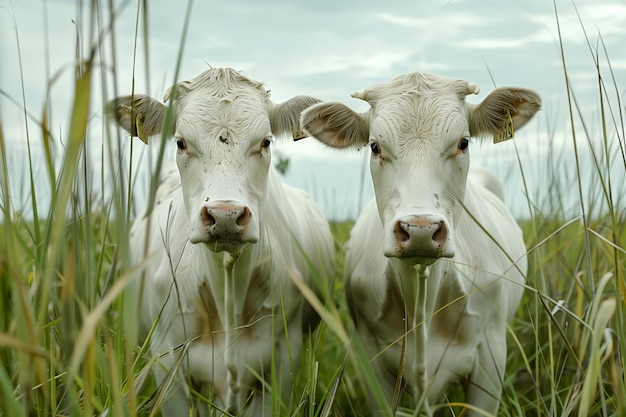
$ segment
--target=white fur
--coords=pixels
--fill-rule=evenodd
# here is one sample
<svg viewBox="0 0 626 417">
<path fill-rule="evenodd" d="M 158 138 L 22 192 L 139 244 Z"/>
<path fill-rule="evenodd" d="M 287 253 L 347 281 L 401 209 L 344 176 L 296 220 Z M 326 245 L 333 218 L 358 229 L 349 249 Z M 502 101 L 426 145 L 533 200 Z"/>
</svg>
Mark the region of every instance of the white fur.
<svg viewBox="0 0 626 417">
<path fill-rule="evenodd" d="M 540 97 L 532 91 L 517 88 L 497 90 L 476 107 L 465 102 L 465 95 L 478 92 L 478 87 L 466 81 L 416 73 L 404 75 L 355 95 L 371 104 L 371 110 L 361 115 L 338 103 L 319 103 L 302 112 L 301 122 L 307 132 L 330 146 L 341 147 L 374 144 L 370 167 L 376 198 L 364 210 L 354 225 L 346 250 L 345 273 L 347 297 L 358 332 L 389 402 L 393 399 L 401 359 L 402 344 L 406 343 L 406 359 L 402 378 L 415 405 L 425 396 L 421 412 L 430 416 L 430 405 L 439 404 L 451 383 L 466 382 L 466 402 L 495 415 L 499 404 L 506 359 L 506 322 L 513 317 L 522 296 L 527 265 L 526 252 L 521 230 L 501 200 L 501 186 L 493 176 L 480 172 L 469 176 L 469 152 L 459 148 L 466 137 L 497 134 L 509 110 L 516 128 L 525 124 L 540 107 Z M 466 416 L 483 415 L 468 408 Z M 444 237 L 435 239 L 437 226 Z M 373 415 L 380 405 L 372 403 Z"/>
<path fill-rule="evenodd" d="M 171 376 L 174 380 L 167 390 L 162 411 L 167 416 L 188 415 L 191 407 L 197 408 L 198 415 L 222 415 L 217 411 L 190 397 L 190 385 L 217 406 L 237 415 L 254 416 L 271 416 L 270 376 L 275 373 L 280 397 L 288 404 L 305 333 L 315 322 L 312 311 L 293 283 L 292 277 L 299 277 L 315 289 L 313 276 L 326 277 L 333 273 L 334 251 L 332 235 L 322 212 L 306 193 L 283 184 L 270 162 L 270 152 L 263 145 L 269 136 L 298 131 L 298 113 L 316 99 L 297 97 L 280 106 L 274 106 L 262 86 L 231 70 L 211 69 L 192 80 L 180 83 L 174 96 L 176 123 L 173 129 L 175 140 L 184 140 L 186 148 L 177 152 L 178 171 L 168 166 L 164 172 L 165 178 L 157 192 L 156 206 L 136 221 L 131 229 L 132 257 L 134 263 L 145 265 L 142 281 L 138 281 L 141 320 L 145 334 L 151 329 L 150 350 L 157 361 L 154 371 L 158 385 L 166 387 Z M 215 201 L 226 201 L 246 206 L 252 214 L 244 242 L 215 242 L 205 231 L 201 215 L 203 207 Z M 131 110 L 151 127 L 150 134 L 159 133 L 153 120 L 164 120 L 165 107 L 142 95 L 140 106 Z M 132 99 L 127 97 L 114 101 L 115 111 L 127 114 L 133 106 Z M 125 117 L 122 125 L 133 134 L 132 117 Z"/>
</svg>

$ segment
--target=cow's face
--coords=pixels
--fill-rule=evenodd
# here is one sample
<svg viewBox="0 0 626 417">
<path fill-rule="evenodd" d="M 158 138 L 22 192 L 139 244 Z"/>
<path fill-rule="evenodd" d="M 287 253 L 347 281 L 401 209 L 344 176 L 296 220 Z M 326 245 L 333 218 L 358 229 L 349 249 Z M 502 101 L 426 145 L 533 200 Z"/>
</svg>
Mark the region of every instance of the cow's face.
<svg viewBox="0 0 626 417">
<path fill-rule="evenodd" d="M 426 263 L 441 257 L 452 257 L 454 253 L 454 226 L 461 210 L 469 164 L 469 129 L 464 100 L 455 94 L 444 93 L 409 93 L 381 98 L 371 110 L 369 122 L 370 129 L 369 144 L 371 151 L 370 167 L 379 213 L 385 230 L 384 253 L 389 257 L 417 258 L 415 262 Z"/>
<path fill-rule="evenodd" d="M 270 148 L 274 134 L 298 131 L 297 122 L 300 111 L 318 100 L 300 96 L 276 106 L 271 103 L 268 93 L 260 83 L 247 79 L 231 69 L 210 69 L 192 80 L 179 83 L 174 91 L 175 126 L 173 135 L 177 150 L 177 160 L 186 208 L 190 223 L 190 242 L 203 243 L 215 252 L 226 251 L 233 253 L 239 251 L 245 244 L 257 242 L 259 238 L 261 209 L 267 190 L 271 157 Z M 116 100 L 115 105 L 118 122 L 130 132 L 143 138 L 161 130 L 167 109 L 164 105 L 144 96 L 135 96 L 132 101 L 128 96 Z M 172 94 L 168 90 L 166 100 Z M 137 115 L 134 119 L 128 113 Z"/>
<path fill-rule="evenodd" d="M 478 92 L 477 86 L 464 81 L 416 73 L 402 76 L 390 82 L 353 95 L 369 102 L 371 108 L 366 114 L 358 114 L 339 103 L 321 103 L 306 110 L 302 116 L 302 124 L 308 133 L 330 146 L 338 147 L 370 145 L 371 151 L 370 168 L 379 212 L 385 232 L 384 252 L 387 257 L 399 257 L 410 263 L 429 264 L 442 257 L 453 257 L 455 253 L 454 227 L 463 209 L 463 202 L 469 165 L 469 137 L 487 134 L 499 135 L 509 120 L 513 127 L 518 129 L 530 119 L 540 107 L 540 97 L 532 91 L 520 89 L 497 89 L 478 106 L 466 104 L 465 95 Z"/>
<path fill-rule="evenodd" d="M 216 90 L 212 84 L 208 82 L 191 88 L 182 88 L 176 104 L 176 126 L 174 136 L 177 148 L 177 163 L 179 168 L 185 204 L 190 220 L 190 242 L 195 243 L 204 242 L 216 251 L 236 251 L 243 243 L 255 243 L 259 237 L 259 217 L 261 204 L 267 189 L 267 177 L 271 159 L 270 146 L 273 140 L 269 116 L 271 107 L 265 91 L 243 83 L 234 83 L 223 91 Z"/>
</svg>

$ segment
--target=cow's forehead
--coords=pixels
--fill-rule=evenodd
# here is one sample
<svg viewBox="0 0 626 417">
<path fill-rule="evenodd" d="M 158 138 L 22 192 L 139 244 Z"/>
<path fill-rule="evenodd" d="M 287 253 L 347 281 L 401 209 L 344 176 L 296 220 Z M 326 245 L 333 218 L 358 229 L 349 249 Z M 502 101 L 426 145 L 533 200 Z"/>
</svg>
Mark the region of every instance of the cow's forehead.
<svg viewBox="0 0 626 417">
<path fill-rule="evenodd" d="M 390 140 L 404 141 L 418 139 L 426 139 L 430 141 L 442 142 L 445 138 L 463 134 L 467 127 L 465 104 L 465 96 L 477 87 L 464 80 L 422 73 L 403 74 L 387 83 L 377 85 L 365 91 L 366 100 L 372 105 L 371 129 L 373 135 L 388 135 Z"/>
<path fill-rule="evenodd" d="M 194 111 L 205 111 L 213 109 L 220 111 L 230 111 L 236 109 L 254 114 L 268 112 L 271 105 L 269 94 L 261 82 L 252 80 L 229 68 L 211 68 L 191 80 L 177 83 L 177 113 L 186 113 Z M 166 99 L 169 95 L 169 90 L 166 94 Z"/>
<path fill-rule="evenodd" d="M 191 91 L 203 89 L 207 95 L 219 97 L 227 97 L 233 94 L 233 91 L 245 89 L 251 92 L 255 92 L 265 97 L 269 97 L 269 93 L 264 87 L 262 83 L 248 78 L 233 69 L 227 68 L 211 68 L 191 80 L 183 81 L 177 84 L 178 94 L 182 96 Z"/>
<path fill-rule="evenodd" d="M 240 140 L 250 136 L 261 137 L 269 133 L 269 114 L 271 106 L 268 93 L 261 84 L 250 80 L 235 72 L 226 72 L 220 68 L 216 75 L 213 69 L 191 81 L 181 83 L 176 106 L 177 120 L 177 130 L 184 134 L 188 131 L 192 131 L 198 136 L 203 136 L 216 134 L 223 137 L 226 133 L 232 140 Z"/>
<path fill-rule="evenodd" d="M 367 100 L 373 105 L 386 98 L 391 98 L 407 94 L 419 96 L 432 94 L 449 95 L 457 96 L 461 101 L 467 94 L 475 92 L 477 87 L 473 84 L 461 79 L 452 78 L 417 72 L 399 76 L 388 82 L 376 85 L 366 90 L 365 95 Z"/>
<path fill-rule="evenodd" d="M 179 98 L 177 105 L 177 113 L 182 114 L 198 113 L 199 115 L 206 116 L 208 112 L 223 115 L 238 114 L 238 117 L 257 117 L 261 115 L 267 116 L 271 107 L 271 103 L 266 96 L 258 93 L 258 91 L 251 91 L 247 88 L 232 89 L 227 95 L 217 95 L 213 94 L 208 90 L 203 88 L 199 88 L 185 94 Z"/>
<path fill-rule="evenodd" d="M 380 98 L 372 109 L 371 128 L 372 139 L 377 140 L 376 136 L 384 137 L 388 140 L 401 144 L 408 141 L 421 140 L 439 144 L 445 146 L 447 140 L 456 140 L 467 131 L 468 125 L 465 114 L 464 101 L 456 94 L 445 91 L 436 93 L 430 92 L 421 94 L 412 92 Z"/>
<path fill-rule="evenodd" d="M 233 141 L 252 140 L 262 138 L 270 133 L 269 105 L 259 95 L 251 94 L 243 94 L 237 95 L 232 98 L 223 98 L 206 96 L 199 90 L 188 96 L 177 110 L 177 131 L 185 137 L 189 131 L 197 137 L 215 137 L 215 139 L 227 137 Z"/>
</svg>

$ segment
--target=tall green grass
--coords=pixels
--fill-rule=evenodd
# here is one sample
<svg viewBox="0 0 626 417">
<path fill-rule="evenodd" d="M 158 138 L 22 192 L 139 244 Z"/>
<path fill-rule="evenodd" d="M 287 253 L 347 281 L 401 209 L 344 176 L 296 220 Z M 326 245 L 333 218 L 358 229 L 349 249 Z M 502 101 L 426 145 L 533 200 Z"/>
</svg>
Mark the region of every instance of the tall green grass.
<svg viewBox="0 0 626 417">
<path fill-rule="evenodd" d="M 91 416 L 106 413 L 110 416 L 156 415 L 160 392 L 148 373 L 153 360 L 137 336 L 136 302 L 122 296 L 133 271 L 128 259 L 128 229 L 134 217 L 136 190 L 131 143 L 104 121 L 99 126 L 90 122 L 92 114 L 104 105 L 117 84 L 114 61 L 107 51 L 116 51 L 115 34 L 105 16 L 114 16 L 117 11 L 99 9 L 98 3 L 76 3 L 91 23 L 78 31 L 76 61 L 71 71 L 74 81 L 71 121 L 61 133 L 52 133 L 49 124 L 51 102 L 46 98 L 42 109 L 26 108 L 24 97 L 10 97 L 22 107 L 29 150 L 24 174 L 32 218 L 21 217 L 10 177 L 20 170 L 9 152 L 0 119 L 0 196 L 3 215 L 0 244 L 0 416 Z M 622 88 L 613 79 L 608 54 L 601 43 L 590 47 L 590 58 L 597 66 L 598 120 L 589 120 L 576 102 L 576 87 L 567 81 L 567 55 L 562 55 L 564 82 L 570 98 L 572 157 L 579 163 L 571 183 L 560 175 L 561 151 L 552 150 L 545 162 L 546 196 L 528 196 L 530 220 L 523 222 L 531 262 L 526 293 L 516 318 L 509 328 L 509 356 L 506 374 L 501 377 L 505 388 L 499 416 L 618 416 L 626 410 L 625 364 L 626 340 L 625 216 L 621 185 L 626 177 L 624 104 L 619 101 Z M 326 314 L 314 336 L 306 341 L 291 403 L 280 407 L 281 414 L 297 416 L 360 415 L 367 411 L 366 390 L 377 385 L 353 331 L 344 297 L 341 249 L 349 234 L 349 223 L 332 224 L 338 251 L 336 274 L 320 303 Z M 453 393 L 441 412 L 462 415 L 462 398 Z M 146 3 L 138 3 L 136 35 L 146 34 Z M 35 184 L 39 181 L 48 181 L 52 204 L 40 206 L 45 199 Z M 88 138 L 104 137 L 99 159 L 95 161 Z M 572 183 L 578 195 L 575 215 L 565 201 Z M 135 54 L 149 57 L 150 44 L 145 41 L 145 49 Z M 399 415 L 413 415 L 413 411 L 400 405 Z M 154 165 L 159 166 L 165 148 L 160 149 Z M 587 163 L 594 168 L 591 175 L 580 167 Z M 525 175 L 525 162 L 520 160 L 520 171 Z M 51 89 L 55 78 L 48 74 Z"/>
</svg>

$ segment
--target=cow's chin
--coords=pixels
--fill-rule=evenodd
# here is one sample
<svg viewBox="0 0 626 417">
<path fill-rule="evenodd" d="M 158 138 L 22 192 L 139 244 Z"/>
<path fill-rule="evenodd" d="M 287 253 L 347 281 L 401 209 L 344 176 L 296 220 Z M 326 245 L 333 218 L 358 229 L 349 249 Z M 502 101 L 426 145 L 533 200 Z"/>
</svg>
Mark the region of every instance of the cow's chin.
<svg viewBox="0 0 626 417">
<path fill-rule="evenodd" d="M 231 254 L 231 255 L 241 251 L 247 245 L 256 243 L 256 240 L 248 240 L 244 241 L 238 240 L 237 241 L 231 240 L 214 240 L 204 243 L 209 250 L 216 253 L 223 252 L 227 252 Z"/>
<path fill-rule="evenodd" d="M 215 253 L 226 252 L 233 254 L 240 252 L 246 245 L 257 243 L 257 239 L 250 238 L 245 240 L 223 239 L 202 240 L 196 241 L 191 241 L 191 243 L 198 244 L 203 244 L 211 251 Z"/>
<path fill-rule="evenodd" d="M 414 256 L 410 256 L 401 254 L 395 253 L 385 253 L 386 258 L 396 259 L 408 265 L 422 265 L 427 266 L 431 265 L 441 258 L 437 257 Z"/>
<path fill-rule="evenodd" d="M 409 250 L 402 250 L 397 247 L 393 247 L 384 251 L 385 257 L 399 260 L 408 265 L 422 265 L 426 266 L 431 265 L 441 258 L 453 258 L 455 254 L 453 250 L 447 247 L 433 253 L 429 253 L 417 252 Z"/>
</svg>

